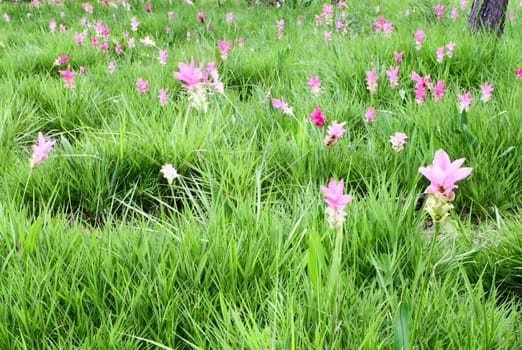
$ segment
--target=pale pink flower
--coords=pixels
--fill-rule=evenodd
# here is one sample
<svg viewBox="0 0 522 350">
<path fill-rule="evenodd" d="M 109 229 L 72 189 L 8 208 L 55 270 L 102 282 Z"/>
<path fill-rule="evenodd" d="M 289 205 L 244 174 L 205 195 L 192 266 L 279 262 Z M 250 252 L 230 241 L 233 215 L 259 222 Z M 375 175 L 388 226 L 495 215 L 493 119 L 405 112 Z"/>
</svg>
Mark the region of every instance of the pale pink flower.
<svg viewBox="0 0 522 350">
<path fill-rule="evenodd" d="M 344 1 L 342 0 L 338 0 L 337 5 L 338 8 L 342 8 L 346 6 Z"/>
<path fill-rule="evenodd" d="M 57 23 L 55 19 L 54 18 L 50 20 L 49 24 L 49 28 L 51 33 L 55 33 L 57 25 Z"/>
<path fill-rule="evenodd" d="M 206 22 L 205 21 L 205 16 L 203 12 L 198 12 L 197 15 L 198 20 L 202 23 Z"/>
<path fill-rule="evenodd" d="M 145 38 L 140 39 L 140 42 L 145 46 L 155 46 L 155 41 L 151 38 L 149 36 L 143 37 Z"/>
<path fill-rule="evenodd" d="M 231 23 L 233 20 L 234 16 L 232 12 L 228 12 L 226 15 L 226 19 L 227 23 Z"/>
<path fill-rule="evenodd" d="M 447 53 L 448 54 L 446 54 L 448 58 L 451 58 L 453 56 L 453 52 L 455 47 L 455 43 L 454 42 L 450 42 L 446 45 Z"/>
<path fill-rule="evenodd" d="M 435 152 L 433 163 L 425 167 L 419 167 L 419 172 L 425 176 L 430 182 L 430 186 L 424 191 L 427 193 L 444 196 L 449 200 L 453 200 L 455 196 L 453 190 L 459 186 L 454 185 L 456 182 L 466 178 L 472 172 L 472 168 L 460 168 L 466 158 L 461 158 L 451 162 L 451 161 L 448 155 L 444 150 L 441 149 Z"/>
<path fill-rule="evenodd" d="M 168 93 L 167 89 L 160 89 L 159 95 L 158 98 L 160 102 L 160 106 L 164 106 L 167 102 L 168 98 Z"/>
<path fill-rule="evenodd" d="M 8 22 L 10 21 L 10 15 L 9 17 L 8 13 L 4 13 L 3 16 L 2 16 L 5 21 Z"/>
<path fill-rule="evenodd" d="M 414 31 L 415 45 L 417 50 L 421 50 L 420 49 L 422 45 L 422 42 L 424 38 L 424 32 L 423 30 L 419 28 L 415 33 Z"/>
<path fill-rule="evenodd" d="M 386 70 L 385 73 L 388 76 L 391 88 L 392 87 L 396 87 L 399 85 L 398 82 L 398 76 L 399 66 L 395 67 L 394 66 L 390 66 L 389 70 Z"/>
<path fill-rule="evenodd" d="M 79 73 L 80 75 L 85 73 L 85 67 L 83 66 L 79 66 Z"/>
<path fill-rule="evenodd" d="M 486 102 L 490 100 L 492 92 L 494 90 L 492 85 L 487 81 L 482 85 L 480 86 L 481 90 L 481 101 Z"/>
<path fill-rule="evenodd" d="M 443 46 L 436 49 L 436 60 L 438 63 L 442 63 L 445 55 L 445 47 Z"/>
<path fill-rule="evenodd" d="M 325 120 L 325 118 L 321 111 L 319 107 L 315 107 L 313 111 L 309 116 L 309 118 L 313 121 L 314 125 L 318 126 L 322 126 L 324 124 Z"/>
<path fill-rule="evenodd" d="M 66 27 L 62 24 L 60 24 L 59 26 L 59 30 L 62 34 L 63 33 L 66 31 Z"/>
<path fill-rule="evenodd" d="M 341 32 L 344 26 L 344 24 L 340 21 L 336 21 L 335 24 L 336 30 L 337 32 Z"/>
<path fill-rule="evenodd" d="M 435 6 L 435 9 L 436 15 L 439 19 L 442 18 L 444 11 L 444 6 L 440 4 L 439 4 Z"/>
<path fill-rule="evenodd" d="M 311 91 L 314 96 L 318 96 L 320 93 L 320 78 L 317 76 L 313 76 L 309 78 L 308 83 L 309 88 L 310 86 Z"/>
<path fill-rule="evenodd" d="M 74 78 L 76 73 L 75 72 L 70 70 L 70 66 L 67 66 L 67 68 L 68 69 L 59 71 L 59 73 L 62 77 L 63 79 L 64 87 L 67 88 L 71 89 L 74 88 Z"/>
<path fill-rule="evenodd" d="M 116 68 L 116 63 L 115 65 L 114 61 L 110 61 L 108 64 L 108 69 L 109 73 L 113 74 Z"/>
<path fill-rule="evenodd" d="M 75 40 L 77 44 L 81 46 L 85 36 L 86 32 L 82 32 L 82 33 L 75 32 L 74 37 Z"/>
<path fill-rule="evenodd" d="M 377 18 L 377 21 L 372 23 L 372 27 L 376 29 L 377 31 L 381 31 L 385 33 L 389 33 L 393 32 L 393 23 L 385 19 L 382 15 Z"/>
<path fill-rule="evenodd" d="M 192 1 L 190 0 L 184 0 L 185 3 L 189 5 L 193 5 Z"/>
<path fill-rule="evenodd" d="M 103 40 L 100 46 L 100 48 L 104 51 L 108 51 L 109 47 L 109 45 L 107 41 L 105 40 Z"/>
<path fill-rule="evenodd" d="M 139 94 L 143 94 L 147 92 L 149 88 L 149 85 L 148 80 L 144 80 L 140 77 L 141 78 L 137 78 L 136 85 L 137 90 Z"/>
<path fill-rule="evenodd" d="M 120 54 L 122 50 L 122 47 L 120 43 L 118 42 L 115 43 L 115 47 L 114 49 L 117 54 Z"/>
<path fill-rule="evenodd" d="M 273 107 L 282 111 L 284 112 L 282 113 L 289 115 L 293 115 L 293 111 L 291 107 L 290 108 L 286 102 L 285 102 L 283 97 L 279 98 L 281 99 L 272 98 L 272 103 Z"/>
<path fill-rule="evenodd" d="M 240 38 L 237 39 L 236 42 L 238 45 L 242 45 L 244 43 L 244 39 L 240 37 Z"/>
<path fill-rule="evenodd" d="M 91 4 L 87 3 L 83 3 L 82 6 L 86 12 L 87 12 L 91 14 L 93 13 L 93 6 Z"/>
<path fill-rule="evenodd" d="M 402 61 L 404 53 L 404 51 L 399 52 L 399 53 L 394 51 L 393 53 L 395 61 L 397 62 L 395 63 L 400 63 Z"/>
<path fill-rule="evenodd" d="M 345 206 L 353 200 L 352 196 L 343 193 L 344 187 L 344 182 L 342 178 L 337 185 L 332 177 L 329 182 L 327 187 L 321 185 L 320 188 L 325 196 L 325 200 L 327 207 L 325 211 L 328 216 L 328 222 L 332 228 L 341 228 L 343 223 L 345 220 L 346 213 L 344 210 Z"/>
<path fill-rule="evenodd" d="M 283 31 L 285 26 L 285 21 L 282 19 L 277 21 L 277 28 L 279 31 Z"/>
<path fill-rule="evenodd" d="M 323 14 L 325 17 L 329 17 L 333 15 L 333 6 L 328 4 L 323 4 L 322 8 L 323 10 Z"/>
<path fill-rule="evenodd" d="M 218 40 L 218 47 L 220 51 L 222 60 L 227 58 L 229 49 L 232 48 L 233 43 L 230 41 Z"/>
<path fill-rule="evenodd" d="M 508 15 L 509 20 L 512 22 L 514 21 L 514 15 L 513 11 L 510 11 Z"/>
<path fill-rule="evenodd" d="M 338 123 L 334 120 L 328 128 L 327 132 L 327 136 L 325 137 L 324 142 L 326 146 L 328 148 L 337 143 L 337 140 L 343 136 L 346 130 L 345 131 L 344 127 L 346 124 L 346 122 Z"/>
<path fill-rule="evenodd" d="M 32 157 L 30 161 L 30 168 L 34 168 L 48 158 L 48 154 L 52 148 L 56 141 L 46 141 L 42 133 L 40 131 L 38 134 L 38 143 L 31 146 L 33 151 Z"/>
<path fill-rule="evenodd" d="M 367 122 L 369 122 L 373 121 L 376 117 L 375 108 L 373 107 L 369 107 L 365 112 L 366 123 Z"/>
<path fill-rule="evenodd" d="M 366 75 L 367 89 L 368 91 L 369 89 L 370 93 L 376 93 L 377 91 L 378 86 L 376 73 L 376 69 L 374 66 L 370 71 L 366 71 Z"/>
<path fill-rule="evenodd" d="M 329 31 L 325 31 L 324 34 L 325 41 L 331 41 L 331 32 Z"/>
<path fill-rule="evenodd" d="M 322 18 L 324 18 L 320 15 L 315 15 L 316 26 L 320 24 L 322 22 Z"/>
<path fill-rule="evenodd" d="M 168 11 L 167 14 L 168 19 L 173 19 L 174 13 L 172 11 Z"/>
<path fill-rule="evenodd" d="M 456 20 L 458 16 L 458 11 L 456 7 L 454 7 L 451 9 L 451 13 L 450 17 L 452 20 Z"/>
<path fill-rule="evenodd" d="M 297 17 L 297 25 L 301 25 L 301 17 L 299 14 Z"/>
<path fill-rule="evenodd" d="M 138 29 L 138 27 L 140 23 L 138 22 L 136 17 L 135 16 L 131 18 L 131 30 L 133 31 L 137 31 Z"/>
<path fill-rule="evenodd" d="M 406 134 L 401 132 L 396 132 L 394 135 L 390 136 L 389 141 L 391 144 L 393 149 L 398 152 L 402 151 L 404 149 L 404 145 L 407 143 L 406 140 L 408 138 Z"/>
<path fill-rule="evenodd" d="M 127 43 L 129 48 L 134 48 L 135 46 L 135 39 L 133 38 L 129 38 L 128 43 Z"/>
<path fill-rule="evenodd" d="M 461 0 L 460 3 L 460 7 L 462 10 L 466 8 L 467 6 L 467 0 Z"/>
<path fill-rule="evenodd" d="M 168 58 L 168 54 L 166 50 L 159 50 L 158 58 L 161 65 L 166 65 L 166 62 Z"/>
<path fill-rule="evenodd" d="M 461 95 L 456 94 L 459 100 L 459 113 L 461 113 L 464 111 L 469 111 L 469 107 L 473 100 L 471 96 L 471 92 L 469 91 L 464 90 Z"/>
<path fill-rule="evenodd" d="M 517 67 L 514 71 L 514 72 L 516 76 L 517 81 L 518 79 L 522 79 L 522 67 L 518 68 Z"/>
<path fill-rule="evenodd" d="M 170 31 L 171 30 L 169 26 L 167 26 L 169 25 L 165 26 L 165 28 L 164 28 L 166 33 L 169 33 Z"/>
<path fill-rule="evenodd" d="M 440 80 L 432 86 L 432 92 L 434 100 L 437 101 L 441 100 L 443 96 L 446 91 L 444 88 L 445 85 L 444 80 Z"/>
<path fill-rule="evenodd" d="M 167 179 L 169 185 L 171 185 L 174 179 L 176 179 L 180 177 L 176 170 L 172 165 L 173 164 L 167 164 L 163 165 L 160 171 L 163 175 L 165 179 Z"/>
</svg>

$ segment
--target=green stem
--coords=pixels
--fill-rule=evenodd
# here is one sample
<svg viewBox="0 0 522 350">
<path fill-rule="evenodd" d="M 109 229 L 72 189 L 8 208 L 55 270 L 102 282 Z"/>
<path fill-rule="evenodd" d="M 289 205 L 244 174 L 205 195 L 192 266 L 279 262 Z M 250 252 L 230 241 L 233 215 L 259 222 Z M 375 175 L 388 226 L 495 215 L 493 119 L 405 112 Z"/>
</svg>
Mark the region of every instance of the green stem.
<svg viewBox="0 0 522 350">
<path fill-rule="evenodd" d="M 338 228 L 337 233 L 334 251 L 334 253 L 330 270 L 329 283 L 329 309 L 333 307 L 333 322 L 332 326 L 334 331 L 338 322 L 338 306 L 339 284 L 339 279 L 341 267 L 342 257 L 343 231 L 342 226 Z"/>
</svg>

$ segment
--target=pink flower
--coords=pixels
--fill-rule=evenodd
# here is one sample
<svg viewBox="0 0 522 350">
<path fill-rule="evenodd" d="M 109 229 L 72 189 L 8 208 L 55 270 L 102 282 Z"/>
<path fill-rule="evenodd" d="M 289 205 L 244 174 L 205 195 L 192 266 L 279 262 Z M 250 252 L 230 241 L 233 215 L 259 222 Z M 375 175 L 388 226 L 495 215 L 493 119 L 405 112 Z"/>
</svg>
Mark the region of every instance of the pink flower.
<svg viewBox="0 0 522 350">
<path fill-rule="evenodd" d="M 438 63 L 442 63 L 445 55 L 445 47 L 443 46 L 436 49 L 436 59 Z"/>
<path fill-rule="evenodd" d="M 142 78 L 137 78 L 136 85 L 137 90 L 139 94 L 143 94 L 147 92 L 149 87 L 149 84 L 147 80 L 144 81 Z"/>
<path fill-rule="evenodd" d="M 168 11 L 167 14 L 168 19 L 172 19 L 174 15 L 175 14 L 171 11 Z"/>
<path fill-rule="evenodd" d="M 422 29 L 418 29 L 415 33 L 414 31 L 415 45 L 417 50 L 421 50 L 420 49 L 422 45 L 422 42 L 424 38 L 424 32 Z"/>
<path fill-rule="evenodd" d="M 133 38 L 129 38 L 128 43 L 128 47 L 130 48 L 134 48 L 135 46 L 135 39 Z"/>
<path fill-rule="evenodd" d="M 33 151 L 32 157 L 30 161 L 30 168 L 34 168 L 46 159 L 48 159 L 48 154 L 52 148 L 56 141 L 46 141 L 43 135 L 40 131 L 38 134 L 38 144 L 33 145 L 31 146 Z"/>
<path fill-rule="evenodd" d="M 6 13 L 4 13 L 3 16 L 2 16 L 5 21 L 8 22 L 10 21 L 10 16 Z"/>
<path fill-rule="evenodd" d="M 139 22 L 137 20 L 135 16 L 131 18 L 131 29 L 132 31 L 136 31 L 138 30 Z"/>
<path fill-rule="evenodd" d="M 341 32 L 344 26 L 344 24 L 340 21 L 336 21 L 335 24 L 336 30 L 337 32 Z"/>
<path fill-rule="evenodd" d="M 115 61 L 110 61 L 108 64 L 108 69 L 109 73 L 113 74 L 116 68 L 116 66 L 114 62 Z"/>
<path fill-rule="evenodd" d="M 54 18 L 50 20 L 49 24 L 49 28 L 51 33 L 55 33 L 57 25 L 56 21 Z"/>
<path fill-rule="evenodd" d="M 174 77 L 178 80 L 186 83 L 182 87 L 189 89 L 193 87 L 199 87 L 201 84 L 203 78 L 202 65 L 201 63 L 199 67 L 195 67 L 194 63 L 194 59 L 195 58 L 191 57 L 191 61 L 188 66 L 180 61 L 178 65 L 179 72 L 174 72 Z"/>
<path fill-rule="evenodd" d="M 226 15 L 226 19 L 227 23 L 231 23 L 233 20 L 234 16 L 232 12 L 228 12 Z"/>
<path fill-rule="evenodd" d="M 59 66 L 69 61 L 69 57 L 65 55 L 61 55 L 55 60 L 54 65 Z"/>
<path fill-rule="evenodd" d="M 282 19 L 277 21 L 277 28 L 279 31 L 283 31 L 285 26 L 285 21 Z"/>
<path fill-rule="evenodd" d="M 452 20 L 456 20 L 458 16 L 458 11 L 456 7 L 454 7 L 451 9 L 451 13 L 450 17 Z"/>
<path fill-rule="evenodd" d="M 346 6 L 344 1 L 343 0 L 339 0 L 337 3 L 337 7 L 340 8 L 342 8 Z"/>
<path fill-rule="evenodd" d="M 65 88 L 70 88 L 70 89 L 74 88 L 74 78 L 76 73 L 75 72 L 70 70 L 70 66 L 68 66 L 66 70 L 62 70 L 58 73 L 62 76 Z"/>
<path fill-rule="evenodd" d="M 393 30 L 393 23 L 387 20 L 382 16 L 377 17 L 377 21 L 372 23 L 372 27 L 376 29 L 378 31 L 382 31 L 386 33 L 391 33 Z"/>
<path fill-rule="evenodd" d="M 115 48 L 114 48 L 116 53 L 119 54 L 121 53 L 122 49 L 122 47 L 120 43 L 118 42 L 115 43 Z"/>
<path fill-rule="evenodd" d="M 283 97 L 279 98 L 281 99 L 272 98 L 272 103 L 273 107 L 277 109 L 282 110 L 284 114 L 291 115 L 293 115 L 293 111 L 291 107 L 290 108 L 286 102 L 285 102 Z"/>
<path fill-rule="evenodd" d="M 374 66 L 370 71 L 366 71 L 366 75 L 367 89 L 368 91 L 369 89 L 370 93 L 376 93 L 377 91 L 378 86 L 376 73 L 376 69 Z"/>
<path fill-rule="evenodd" d="M 444 6 L 440 4 L 439 4 L 435 6 L 435 10 L 436 14 L 439 19 L 442 18 L 444 11 Z"/>
<path fill-rule="evenodd" d="M 407 143 L 406 140 L 408 138 L 406 134 L 401 132 L 396 132 L 394 135 L 390 136 L 389 142 L 392 144 L 392 148 L 396 151 L 399 152 L 403 150 L 404 149 L 404 145 Z"/>
<path fill-rule="evenodd" d="M 81 33 L 75 32 L 74 37 L 76 43 L 81 46 L 82 43 L 84 39 L 86 33 L 84 32 Z"/>
<path fill-rule="evenodd" d="M 160 102 L 160 106 L 164 106 L 167 102 L 168 98 L 168 91 L 165 89 L 160 89 L 159 95 L 158 98 Z"/>
<path fill-rule="evenodd" d="M 444 84 L 444 80 L 439 80 L 437 83 L 432 86 L 432 92 L 434 100 L 437 101 L 441 100 L 443 96 L 446 91 L 444 88 L 445 82 Z"/>
<path fill-rule="evenodd" d="M 344 185 L 343 179 L 341 179 L 337 185 L 332 177 L 329 182 L 327 187 L 321 185 L 320 188 L 324 195 L 327 206 L 325 211 L 328 216 L 328 222 L 332 228 L 341 228 L 342 224 L 345 220 L 346 212 L 344 212 L 345 206 L 350 203 L 353 199 L 353 197 L 349 195 L 343 193 Z"/>
<path fill-rule="evenodd" d="M 445 196 L 448 200 L 453 200 L 455 196 L 453 190 L 458 187 L 454 183 L 468 177 L 472 170 L 472 168 L 460 168 L 466 158 L 460 158 L 451 163 L 449 156 L 444 150 L 441 149 L 435 152 L 433 163 L 425 167 L 419 167 L 419 172 L 425 176 L 430 182 L 430 186 L 424 191 L 427 193 Z"/>
<path fill-rule="evenodd" d="M 322 22 L 322 18 L 324 18 L 320 15 L 315 15 L 316 26 L 320 24 Z"/>
<path fill-rule="evenodd" d="M 323 15 L 326 17 L 332 16 L 333 12 L 333 6 L 331 5 L 325 4 L 324 3 L 322 7 L 323 11 Z"/>
<path fill-rule="evenodd" d="M 315 126 L 321 126 L 324 124 L 325 120 L 325 118 L 321 111 L 318 107 L 315 107 L 313 111 L 309 116 L 311 120 L 312 120 Z"/>
<path fill-rule="evenodd" d="M 311 76 L 308 81 L 308 85 L 311 89 L 311 91 L 314 96 L 318 96 L 320 92 L 320 78 L 317 76 Z"/>
<path fill-rule="evenodd" d="M 413 71 L 412 70 L 411 79 L 416 82 L 415 99 L 418 104 L 422 104 L 424 102 L 424 98 L 426 95 L 426 90 L 428 87 L 428 83 L 430 78 L 429 74 L 424 77 L 422 77 L 415 72 Z"/>
<path fill-rule="evenodd" d="M 85 67 L 83 66 L 79 66 L 79 73 L 80 75 L 85 73 Z"/>
<path fill-rule="evenodd" d="M 167 179 L 169 185 L 171 185 L 174 179 L 179 178 L 180 176 L 172 165 L 173 164 L 166 164 L 164 165 L 163 165 L 160 171 L 163 175 L 165 179 Z"/>
<path fill-rule="evenodd" d="M 469 111 L 469 107 L 473 100 L 471 97 L 471 95 L 470 91 L 468 91 L 464 90 L 461 95 L 457 95 L 457 96 L 459 100 L 459 113 L 462 113 L 465 109 L 465 111 Z"/>
<path fill-rule="evenodd" d="M 325 31 L 324 34 L 325 41 L 331 41 L 331 32 L 329 31 Z"/>
<path fill-rule="evenodd" d="M 508 15 L 509 20 L 512 22 L 514 21 L 514 15 L 513 11 L 510 11 Z"/>
<path fill-rule="evenodd" d="M 386 70 L 385 73 L 388 76 L 391 88 L 392 87 L 397 87 L 398 85 L 398 74 L 399 66 L 395 67 L 394 66 L 390 66 L 389 70 Z"/>
<path fill-rule="evenodd" d="M 328 128 L 327 133 L 328 133 L 324 140 L 325 144 L 328 148 L 337 143 L 337 139 L 341 138 L 344 134 L 346 130 L 345 131 L 344 127 L 346 124 L 346 122 L 338 123 L 334 120 Z"/>
<path fill-rule="evenodd" d="M 467 0 L 461 0 L 460 3 L 460 7 L 461 9 L 465 9 L 467 6 Z"/>
<path fill-rule="evenodd" d="M 400 63 L 402 60 L 403 59 L 404 51 L 402 51 L 399 53 L 394 51 L 393 53 L 395 61 L 397 62 L 395 63 Z"/>
<path fill-rule="evenodd" d="M 522 79 L 522 67 L 518 68 L 517 67 L 514 71 L 514 72 L 516 75 L 516 79 L 519 80 L 517 79 Z"/>
<path fill-rule="evenodd" d="M 145 3 L 144 6 L 145 10 L 150 13 L 151 11 L 151 4 L 149 3 Z"/>
<path fill-rule="evenodd" d="M 371 122 L 372 121 L 376 118 L 375 109 L 374 107 L 371 107 L 367 109 L 365 113 L 365 117 L 367 122 Z"/>
<path fill-rule="evenodd" d="M 489 81 L 487 81 L 483 84 L 485 85 L 480 85 L 482 97 L 481 95 L 481 101 L 486 102 L 490 100 L 492 91 L 494 90 L 492 85 L 487 82 Z"/>
<path fill-rule="evenodd" d="M 455 43 L 453 42 L 449 42 L 446 46 L 447 51 L 447 55 L 450 59 L 453 55 L 453 52 L 455 47 Z"/>
<path fill-rule="evenodd" d="M 206 22 L 205 21 L 205 16 L 203 12 L 198 12 L 197 15 L 198 20 L 202 23 Z"/>
<path fill-rule="evenodd" d="M 231 48 L 233 44 L 232 41 L 228 41 L 218 40 L 218 47 L 221 53 L 221 57 L 222 59 L 226 59 L 228 54 L 228 50 Z"/>
<path fill-rule="evenodd" d="M 60 24 L 59 26 L 59 30 L 62 34 L 63 33 L 66 31 L 66 27 L 62 24 Z"/>
<path fill-rule="evenodd" d="M 297 17 L 297 25 L 301 25 L 301 17 L 299 14 Z"/>
<path fill-rule="evenodd" d="M 168 57 L 168 54 L 166 50 L 159 50 L 158 58 L 161 65 L 166 65 L 166 61 Z"/>
</svg>

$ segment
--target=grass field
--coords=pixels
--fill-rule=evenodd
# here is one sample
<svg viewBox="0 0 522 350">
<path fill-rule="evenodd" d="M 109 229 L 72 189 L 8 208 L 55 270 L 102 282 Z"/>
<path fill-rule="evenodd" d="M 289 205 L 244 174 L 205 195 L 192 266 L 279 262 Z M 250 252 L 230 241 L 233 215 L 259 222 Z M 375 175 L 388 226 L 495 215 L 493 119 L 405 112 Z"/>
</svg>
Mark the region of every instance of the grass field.
<svg viewBox="0 0 522 350">
<path fill-rule="evenodd" d="M 280 6 L 247 6 L 246 1 L 155 1 L 90 1 L 0 2 L 0 232 L 0 349 L 522 349 L 522 55 L 522 3 L 510 1 L 504 35 L 471 34 L 466 20 L 471 5 L 455 1 L 345 1 L 344 8 L 307 0 L 288 0 Z M 438 150 L 444 150 L 451 160 L 466 158 L 446 168 Z M 389 140 L 397 131 L 407 136 L 405 143 Z"/>
</svg>

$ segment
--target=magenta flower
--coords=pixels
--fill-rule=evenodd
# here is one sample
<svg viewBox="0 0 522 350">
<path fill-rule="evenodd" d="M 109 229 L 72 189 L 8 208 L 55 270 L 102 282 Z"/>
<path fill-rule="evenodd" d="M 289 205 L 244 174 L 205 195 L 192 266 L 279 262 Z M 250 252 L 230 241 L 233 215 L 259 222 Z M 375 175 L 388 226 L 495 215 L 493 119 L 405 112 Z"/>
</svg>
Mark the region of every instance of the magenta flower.
<svg viewBox="0 0 522 350">
<path fill-rule="evenodd" d="M 323 10 L 323 15 L 326 17 L 332 16 L 333 14 L 333 6 L 328 4 L 323 4 L 322 8 Z"/>
<path fill-rule="evenodd" d="M 286 114 L 289 115 L 293 115 L 293 111 L 291 107 L 290 108 L 286 102 L 285 102 L 283 97 L 279 98 L 281 99 L 272 98 L 272 104 L 274 108 L 281 110 Z"/>
<path fill-rule="evenodd" d="M 445 197 L 449 200 L 453 200 L 455 195 L 453 190 L 458 187 L 455 183 L 469 176 L 473 168 L 460 168 L 466 158 L 460 158 L 451 163 L 449 156 L 444 150 L 441 149 L 435 152 L 433 163 L 426 167 L 419 167 L 419 172 L 425 176 L 430 181 L 430 185 L 425 192 L 430 194 L 441 195 Z"/>
<path fill-rule="evenodd" d="M 313 111 L 309 116 L 309 118 L 313 121 L 314 125 L 318 126 L 322 126 L 324 124 L 325 120 L 325 118 L 321 111 L 319 107 L 315 107 Z"/>
<path fill-rule="evenodd" d="M 372 121 L 376 118 L 375 109 L 374 107 L 371 107 L 367 109 L 365 113 L 365 117 L 367 122 L 371 122 Z"/>
<path fill-rule="evenodd" d="M 143 94 L 147 92 L 149 88 L 149 85 L 148 80 L 145 80 L 145 81 L 140 77 L 141 78 L 137 78 L 136 87 L 139 94 Z"/>
<path fill-rule="evenodd" d="M 404 51 L 402 51 L 399 53 L 394 51 L 393 53 L 395 61 L 397 62 L 395 63 L 400 63 L 402 60 L 403 59 Z"/>
<path fill-rule="evenodd" d="M 74 78 L 76 73 L 75 72 L 70 70 L 70 65 L 69 67 L 68 65 L 66 70 L 60 70 L 59 73 L 62 76 L 65 88 L 70 88 L 70 89 L 74 88 Z"/>
<path fill-rule="evenodd" d="M 226 59 L 228 54 L 228 50 L 231 48 L 233 44 L 232 41 L 228 41 L 218 40 L 218 47 L 221 53 L 221 57 L 222 59 Z"/>
<path fill-rule="evenodd" d="M 175 12 L 169 11 L 168 10 L 167 15 L 168 19 L 173 19 L 174 13 Z"/>
<path fill-rule="evenodd" d="M 518 68 L 517 67 L 514 71 L 514 72 L 516 76 L 517 81 L 518 79 L 522 79 L 522 67 Z"/>
<path fill-rule="evenodd" d="M 387 34 L 393 32 L 393 23 L 387 20 L 382 16 L 377 17 L 377 21 L 372 23 L 372 27 L 376 29 L 376 31 L 380 32 L 381 31 Z"/>
<path fill-rule="evenodd" d="M 86 34 L 88 34 L 85 31 L 81 33 L 75 32 L 74 37 L 76 43 L 81 46 Z"/>
<path fill-rule="evenodd" d="M 370 71 L 366 71 L 366 76 L 367 88 L 372 94 L 377 92 L 378 84 L 377 82 L 376 69 L 374 66 Z"/>
<path fill-rule="evenodd" d="M 32 145 L 33 152 L 32 157 L 30 161 L 30 168 L 34 168 L 46 159 L 48 159 L 48 154 L 52 148 L 56 141 L 46 141 L 43 135 L 40 131 L 38 134 L 38 144 Z"/>
<path fill-rule="evenodd" d="M 328 133 L 324 140 L 325 146 L 329 148 L 333 145 L 337 143 L 337 140 L 343 136 L 346 130 L 345 131 L 344 127 L 346 124 L 346 122 L 338 123 L 334 120 L 328 128 L 327 133 Z"/>
<path fill-rule="evenodd" d="M 320 93 L 320 78 L 317 76 L 313 76 L 309 78 L 308 83 L 309 88 L 310 86 L 311 91 L 314 96 L 318 96 Z"/>
<path fill-rule="evenodd" d="M 139 22 L 138 22 L 136 17 L 135 16 L 131 18 L 131 29 L 132 31 L 136 31 L 138 30 Z"/>
<path fill-rule="evenodd" d="M 394 135 L 390 136 L 389 142 L 391 143 L 393 149 L 398 152 L 402 151 L 404 149 L 404 145 L 407 143 L 406 140 L 408 138 L 406 134 L 401 132 L 396 132 Z"/>
<path fill-rule="evenodd" d="M 415 33 L 414 31 L 415 45 L 417 50 L 421 50 L 420 49 L 422 45 L 422 42 L 424 38 L 424 32 L 422 29 L 418 29 Z"/>
<path fill-rule="evenodd" d="M 198 12 L 197 15 L 198 20 L 202 23 L 206 22 L 205 21 L 205 16 L 203 12 Z"/>
<path fill-rule="evenodd" d="M 55 60 L 54 65 L 59 66 L 69 61 L 69 57 L 65 55 L 61 55 Z"/>
<path fill-rule="evenodd" d="M 444 80 L 439 80 L 438 82 L 431 87 L 434 100 L 437 101 L 441 100 L 443 96 L 446 91 L 444 88 L 445 85 Z"/>
<path fill-rule="evenodd" d="M 159 95 L 158 98 L 160 102 L 160 106 L 165 106 L 168 100 L 168 93 L 167 89 L 160 89 Z"/>
<path fill-rule="evenodd" d="M 279 31 L 283 31 L 285 26 L 285 21 L 282 19 L 277 21 L 277 28 Z"/>
<path fill-rule="evenodd" d="M 320 188 L 325 196 L 325 200 L 327 207 L 325 211 L 328 216 L 328 222 L 332 228 L 341 228 L 343 223 L 345 220 L 346 213 L 344 210 L 345 206 L 353 200 L 353 197 L 349 195 L 343 193 L 344 183 L 342 178 L 337 185 L 332 177 L 329 182 L 327 187 L 321 185 Z"/>
<path fill-rule="evenodd" d="M 469 111 L 469 107 L 473 100 L 473 98 L 471 98 L 471 92 L 469 91 L 464 90 L 461 95 L 457 95 L 457 96 L 459 100 L 459 113 L 462 113 L 465 109 L 465 111 Z"/>
<path fill-rule="evenodd" d="M 456 20 L 458 16 L 458 11 L 456 7 L 454 7 L 451 9 L 451 13 L 450 17 L 452 20 Z"/>
<path fill-rule="evenodd" d="M 161 65 L 166 65 L 166 61 L 168 57 L 168 54 L 166 50 L 159 50 L 158 58 Z"/>
<path fill-rule="evenodd" d="M 178 65 L 179 72 L 174 72 L 174 77 L 178 80 L 186 83 L 182 86 L 188 89 L 194 87 L 200 86 L 203 78 L 202 67 L 201 63 L 199 67 L 195 67 L 194 63 L 194 59 L 195 58 L 191 57 L 191 61 L 188 66 L 180 61 Z"/>
<path fill-rule="evenodd" d="M 51 33 L 55 33 L 57 25 L 57 23 L 55 19 L 54 18 L 50 20 L 49 25 L 49 29 Z"/>
<path fill-rule="evenodd" d="M 491 94 L 493 91 L 494 90 L 492 85 L 487 81 L 483 84 L 485 85 L 480 85 L 482 97 L 481 95 L 481 101 L 486 102 L 490 100 L 491 96 Z"/>
<path fill-rule="evenodd" d="M 426 95 L 426 89 L 427 89 L 430 76 L 429 74 L 423 77 L 419 75 L 414 71 L 412 71 L 411 75 L 411 79 L 416 82 L 415 99 L 418 104 L 422 104 L 424 102 L 424 98 Z"/>
<path fill-rule="evenodd" d="M 231 23 L 233 20 L 234 16 L 232 12 L 228 12 L 226 15 L 226 19 L 227 23 Z"/>
<path fill-rule="evenodd" d="M 444 11 L 444 6 L 440 4 L 439 4 L 435 6 L 435 11 L 436 15 L 439 19 L 442 18 Z"/>
<path fill-rule="evenodd" d="M 145 10 L 149 13 L 151 12 L 151 4 L 149 3 L 145 3 L 144 6 Z"/>
<path fill-rule="evenodd" d="M 398 74 L 399 66 L 395 67 L 394 66 L 390 66 L 389 70 L 386 70 L 385 73 L 388 77 L 390 84 L 391 87 L 396 87 L 399 85 L 398 82 Z"/>
</svg>

